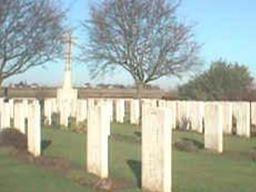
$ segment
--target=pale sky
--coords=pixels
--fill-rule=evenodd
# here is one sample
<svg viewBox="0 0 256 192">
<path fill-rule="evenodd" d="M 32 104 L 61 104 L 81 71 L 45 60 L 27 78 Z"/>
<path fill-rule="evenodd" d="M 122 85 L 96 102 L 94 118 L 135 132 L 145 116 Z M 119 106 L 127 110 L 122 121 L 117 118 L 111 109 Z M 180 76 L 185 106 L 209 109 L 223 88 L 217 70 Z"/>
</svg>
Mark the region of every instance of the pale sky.
<svg viewBox="0 0 256 192">
<path fill-rule="evenodd" d="M 247 65 L 255 78 L 256 76 L 256 9 L 256 0 L 224 0 L 184 0 L 179 10 L 179 15 L 182 20 L 191 23 L 196 23 L 194 30 L 195 35 L 198 42 L 203 45 L 201 49 L 201 57 L 205 64 L 202 70 L 208 68 L 211 61 L 221 58 L 231 61 L 235 61 L 241 64 Z M 23 81 L 38 83 L 42 85 L 55 86 L 60 86 L 63 80 L 64 60 L 56 63 L 48 63 L 41 67 L 31 69 L 25 73 L 11 78 L 6 81 L 4 85 L 11 83 L 16 83 L 22 80 Z M 78 28 L 82 20 L 87 19 L 90 6 L 97 1 L 89 0 L 61 0 L 65 6 L 70 8 L 68 13 L 67 22 L 68 24 L 76 29 L 75 35 L 77 39 L 78 43 L 85 42 L 86 38 L 85 34 Z M 107 75 L 101 79 L 91 80 L 89 77 L 87 69 L 83 64 L 75 62 L 73 66 L 74 83 L 77 85 L 81 85 L 87 82 L 94 83 L 111 83 L 132 84 L 133 82 L 128 73 L 121 71 L 116 72 L 112 75 Z M 180 84 L 187 80 L 190 76 L 185 76 L 182 80 L 175 78 L 163 78 L 155 83 L 164 88 L 169 88 Z"/>
</svg>

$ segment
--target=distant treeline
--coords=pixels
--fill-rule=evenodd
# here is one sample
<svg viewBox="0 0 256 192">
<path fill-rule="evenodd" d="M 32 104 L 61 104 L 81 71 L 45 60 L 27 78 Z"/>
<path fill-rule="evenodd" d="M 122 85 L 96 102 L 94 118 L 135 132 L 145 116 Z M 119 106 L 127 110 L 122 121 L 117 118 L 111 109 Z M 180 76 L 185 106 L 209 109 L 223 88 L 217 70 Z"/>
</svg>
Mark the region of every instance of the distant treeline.
<svg viewBox="0 0 256 192">
<path fill-rule="evenodd" d="M 237 63 L 230 63 L 223 60 L 220 60 L 213 62 L 208 70 L 196 76 L 186 83 L 178 88 L 178 96 L 180 99 L 193 100 L 245 100 L 249 101 L 252 100 L 256 100 L 256 91 L 255 86 L 253 83 L 253 78 L 250 73 L 249 69 L 246 66 L 240 65 Z"/>
</svg>

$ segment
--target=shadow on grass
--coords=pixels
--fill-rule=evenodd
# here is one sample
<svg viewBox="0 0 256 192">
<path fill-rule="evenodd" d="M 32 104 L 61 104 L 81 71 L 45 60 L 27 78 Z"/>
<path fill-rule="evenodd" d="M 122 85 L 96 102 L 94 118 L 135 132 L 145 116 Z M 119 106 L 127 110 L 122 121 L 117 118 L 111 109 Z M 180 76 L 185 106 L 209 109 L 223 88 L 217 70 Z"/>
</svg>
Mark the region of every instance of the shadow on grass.
<svg viewBox="0 0 256 192">
<path fill-rule="evenodd" d="M 184 137 L 180 139 L 174 143 L 175 148 L 181 151 L 192 152 L 197 152 L 202 149 L 204 148 L 204 144 L 199 141 L 198 141 L 194 139 Z"/>
<path fill-rule="evenodd" d="M 203 149 L 204 147 L 204 143 L 201 142 L 194 139 L 183 137 L 182 139 L 183 141 L 191 143 L 199 149 Z"/>
<path fill-rule="evenodd" d="M 128 164 L 133 173 L 136 178 L 137 182 L 137 187 L 140 188 L 141 188 L 141 175 L 142 177 L 141 172 L 141 161 L 133 160 L 127 160 L 127 164 Z"/>
<path fill-rule="evenodd" d="M 251 137 L 256 137 L 256 125 L 254 124 L 252 124 L 251 127 Z"/>
<path fill-rule="evenodd" d="M 141 138 L 142 134 L 140 131 L 135 131 L 134 134 L 139 138 Z"/>
<path fill-rule="evenodd" d="M 41 143 L 41 150 L 44 151 L 45 150 L 51 145 L 52 141 L 50 140 L 42 140 Z"/>
</svg>

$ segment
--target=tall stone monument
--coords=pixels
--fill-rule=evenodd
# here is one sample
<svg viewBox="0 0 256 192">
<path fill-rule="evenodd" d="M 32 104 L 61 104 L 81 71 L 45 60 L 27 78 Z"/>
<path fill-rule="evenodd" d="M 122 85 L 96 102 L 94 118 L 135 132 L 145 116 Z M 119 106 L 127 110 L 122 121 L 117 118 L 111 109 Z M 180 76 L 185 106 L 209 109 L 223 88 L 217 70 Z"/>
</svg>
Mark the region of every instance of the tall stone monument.
<svg viewBox="0 0 256 192">
<path fill-rule="evenodd" d="M 63 87 L 57 90 L 57 96 L 58 110 L 60 113 L 60 124 L 66 126 L 68 126 L 68 120 L 71 115 L 72 112 L 76 106 L 76 104 L 78 96 L 78 91 L 72 87 L 72 47 L 74 43 L 70 32 L 69 34 L 67 34 L 65 38 L 65 43 L 66 41 L 67 45 L 65 53 L 66 58 L 64 59 L 66 60 L 65 67 L 65 75 L 64 80 Z"/>
</svg>

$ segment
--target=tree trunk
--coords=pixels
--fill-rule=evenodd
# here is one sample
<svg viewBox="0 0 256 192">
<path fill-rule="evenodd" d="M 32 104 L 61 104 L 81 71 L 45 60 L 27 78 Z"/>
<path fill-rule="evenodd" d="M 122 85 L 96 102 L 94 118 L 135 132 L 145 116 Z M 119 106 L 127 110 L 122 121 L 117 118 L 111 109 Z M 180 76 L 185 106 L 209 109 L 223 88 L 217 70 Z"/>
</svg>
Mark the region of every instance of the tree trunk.
<svg viewBox="0 0 256 192">
<path fill-rule="evenodd" d="M 3 80 L 1 76 L 0 77 L 0 96 L 3 97 L 4 95 L 3 91 L 4 91 L 2 86 Z"/>
<path fill-rule="evenodd" d="M 2 75 L 0 75 L 0 90 L 2 87 L 3 80 Z"/>
<path fill-rule="evenodd" d="M 141 128 L 142 118 L 142 95 L 144 88 L 145 87 L 143 82 L 136 82 L 137 94 L 137 98 L 139 101 L 139 128 Z"/>
</svg>

